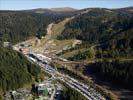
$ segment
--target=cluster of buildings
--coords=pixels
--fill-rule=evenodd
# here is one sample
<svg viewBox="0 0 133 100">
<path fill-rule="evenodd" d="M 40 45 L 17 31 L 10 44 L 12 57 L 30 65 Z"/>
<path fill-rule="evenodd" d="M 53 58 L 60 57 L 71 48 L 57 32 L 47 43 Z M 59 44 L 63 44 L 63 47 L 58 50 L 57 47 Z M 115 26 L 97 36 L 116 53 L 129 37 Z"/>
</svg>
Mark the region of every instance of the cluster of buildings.
<svg viewBox="0 0 133 100">
<path fill-rule="evenodd" d="M 21 44 L 17 46 L 12 47 L 14 48 L 13 49 L 21 52 L 26 55 L 30 53 L 28 52 L 31 52 L 31 45 L 30 44 L 26 45 L 25 44 Z"/>
<path fill-rule="evenodd" d="M 54 94 L 55 90 L 54 84 L 48 83 L 50 82 L 44 82 L 46 83 L 41 83 L 33 85 L 32 88 L 32 93 L 33 91 L 36 96 L 36 100 L 41 100 L 39 99 L 46 100 L 51 100 L 49 99 L 53 97 L 50 97 Z"/>
<path fill-rule="evenodd" d="M 35 84 L 32 88 L 32 91 L 34 91 L 34 93 L 36 96 L 35 100 L 63 100 L 63 90 L 62 85 L 58 83 L 59 84 L 54 84 L 48 81 L 46 81 L 44 82 L 39 84 Z"/>
<path fill-rule="evenodd" d="M 4 100 L 25 100 L 30 98 L 31 96 L 32 98 L 31 92 L 29 90 L 19 89 L 15 91 L 10 91 L 5 94 L 4 97 L 5 97 Z"/>
</svg>

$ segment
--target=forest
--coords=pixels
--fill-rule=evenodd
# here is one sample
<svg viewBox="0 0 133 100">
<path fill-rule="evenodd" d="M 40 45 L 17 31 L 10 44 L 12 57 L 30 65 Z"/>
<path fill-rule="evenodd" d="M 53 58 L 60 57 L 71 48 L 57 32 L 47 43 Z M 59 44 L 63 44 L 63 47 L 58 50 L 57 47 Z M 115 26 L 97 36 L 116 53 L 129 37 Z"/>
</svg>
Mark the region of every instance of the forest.
<svg viewBox="0 0 133 100">
<path fill-rule="evenodd" d="M 22 87 L 23 85 L 28 83 L 31 82 L 33 78 L 37 81 L 38 74 L 40 73 L 40 67 L 39 67 L 36 65 L 28 61 L 26 57 L 25 57 L 21 54 L 9 48 L 6 48 L 0 47 L 0 90 L 5 91 L 14 89 Z"/>
<path fill-rule="evenodd" d="M 133 33 L 132 35 L 133 29 L 133 15 L 131 12 L 127 12 L 125 11 L 121 12 L 116 10 L 104 9 L 97 8 L 95 9 L 85 9 L 88 10 L 88 13 L 82 14 L 78 16 L 73 19 L 68 23 L 67 23 L 63 32 L 56 38 L 61 39 L 71 39 L 75 38 L 80 40 L 87 41 L 90 43 L 94 43 L 99 44 L 97 43 L 103 44 L 107 42 L 111 43 L 109 44 L 113 46 L 115 46 L 118 42 L 118 44 L 122 44 L 122 43 L 126 45 L 127 48 L 130 45 L 133 38 Z"/>
<path fill-rule="evenodd" d="M 104 61 L 93 63 L 95 64 L 89 64 L 87 65 L 85 71 L 84 69 L 84 74 L 90 74 L 92 73 L 105 82 L 109 82 L 116 85 L 113 86 L 120 86 L 118 87 L 133 89 L 133 85 L 132 87 L 133 81 L 133 62 L 131 61 L 125 61 L 123 62 L 118 60 L 114 60 L 111 62 L 110 62 L 105 59 Z"/>
<path fill-rule="evenodd" d="M 91 60 L 98 61 L 96 60 L 105 59 L 129 59 L 129 60 L 133 59 L 133 13 L 128 11 L 133 8 L 121 9 L 117 10 L 117 9 L 112 10 L 108 9 L 93 8 L 95 9 L 84 9 L 84 11 L 88 11 L 87 13 L 83 14 L 80 15 L 71 20 L 70 22 L 66 24 L 64 31 L 56 38 L 59 39 L 77 39 L 82 40 L 83 44 L 76 46 L 76 47 L 69 50 L 64 51 L 57 55 L 59 55 L 59 56 L 67 52 L 69 52 L 80 49 L 79 50 L 78 53 L 75 54 L 68 58 L 67 59 L 72 61 L 83 60 L 87 59 L 88 61 Z M 84 48 L 84 51 L 80 51 L 81 48 Z"/>
<path fill-rule="evenodd" d="M 85 68 L 84 74 L 87 75 L 91 75 L 89 74 L 91 71 L 91 74 L 95 75 L 104 81 L 115 83 L 114 86 L 120 86 L 120 83 L 124 89 L 125 88 L 133 89 L 132 85 L 133 83 L 133 73 L 132 75 L 133 67 L 133 62 L 132 64 L 133 56 L 133 15 L 131 11 L 129 10 L 133 8 L 121 9 L 111 9 L 97 8 L 91 9 L 84 9 L 84 11 L 88 11 L 87 13 L 81 14 L 73 19 L 68 23 L 67 23 L 63 32 L 56 38 L 60 40 L 65 39 L 75 39 L 82 40 L 82 42 L 88 44 L 88 45 L 81 44 L 81 45 L 62 52 L 58 54 L 59 56 L 64 54 L 70 52 L 78 50 L 78 53 L 72 55 L 68 58 L 66 59 L 73 61 L 80 61 L 84 60 L 90 62 L 92 61 L 94 63 L 89 63 Z M 83 48 L 82 50 L 80 49 Z"/>
<path fill-rule="evenodd" d="M 67 16 L 67 17 L 72 15 L 68 13 L 66 14 L 68 15 L 64 15 L 64 13 L 59 15 L 60 14 L 53 13 L 47 14 L 49 13 L 36 13 L 31 10 L 32 11 L 0 11 L 0 40 L 4 41 L 8 41 L 14 43 L 12 44 L 29 39 L 30 37 L 37 36 L 39 38 L 41 38 L 41 36 L 45 36 L 46 32 L 46 29 L 49 23 L 50 24 L 51 22 L 55 22 L 55 23 L 62 20 Z"/>
</svg>

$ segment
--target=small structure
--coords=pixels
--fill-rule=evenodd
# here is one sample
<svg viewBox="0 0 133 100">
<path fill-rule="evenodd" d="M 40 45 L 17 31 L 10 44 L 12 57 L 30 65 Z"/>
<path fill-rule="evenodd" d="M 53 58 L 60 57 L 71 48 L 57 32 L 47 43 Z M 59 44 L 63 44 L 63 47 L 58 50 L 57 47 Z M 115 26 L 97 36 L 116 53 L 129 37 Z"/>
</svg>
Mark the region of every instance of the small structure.
<svg viewBox="0 0 133 100">
<path fill-rule="evenodd" d="M 12 95 L 11 95 L 13 100 L 24 100 L 24 98 L 22 94 L 18 92 L 14 91 L 12 91 Z"/>
<path fill-rule="evenodd" d="M 80 40 L 75 40 L 73 43 L 72 47 L 76 47 L 74 46 L 81 44 L 83 42 Z"/>
<path fill-rule="evenodd" d="M 53 86 L 49 83 L 45 82 L 47 83 L 43 83 L 37 84 L 35 86 L 37 95 L 40 97 L 40 96 L 45 97 L 50 97 L 50 96 L 53 92 Z"/>
<path fill-rule="evenodd" d="M 6 93 L 4 96 L 4 100 L 24 100 L 29 97 L 31 97 L 31 94 L 29 90 L 23 89 L 18 89 L 14 91 L 10 90 L 7 92 Z"/>
<path fill-rule="evenodd" d="M 29 48 L 25 47 L 21 48 L 18 50 L 24 54 L 28 54 L 30 52 Z"/>
<path fill-rule="evenodd" d="M 12 44 L 9 42 L 4 42 L 3 45 L 5 47 L 12 47 Z"/>
<path fill-rule="evenodd" d="M 48 90 L 46 85 L 44 84 L 38 84 L 37 88 L 38 87 L 37 89 L 39 97 L 40 95 L 44 96 L 48 96 Z"/>
</svg>

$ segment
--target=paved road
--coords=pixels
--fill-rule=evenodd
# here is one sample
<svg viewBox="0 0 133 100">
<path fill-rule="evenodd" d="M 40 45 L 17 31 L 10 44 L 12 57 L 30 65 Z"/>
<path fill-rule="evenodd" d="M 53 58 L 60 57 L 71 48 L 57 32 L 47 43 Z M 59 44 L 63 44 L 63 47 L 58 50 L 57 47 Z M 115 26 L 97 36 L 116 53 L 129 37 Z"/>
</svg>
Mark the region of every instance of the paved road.
<svg viewBox="0 0 133 100">
<path fill-rule="evenodd" d="M 67 85 L 81 93 L 83 95 L 89 100 L 105 100 L 105 98 L 98 92 L 93 88 L 88 86 L 83 83 L 82 83 L 75 79 L 67 75 L 62 74 L 60 73 L 48 64 L 48 63 L 50 59 L 50 58 L 42 56 L 41 55 L 41 54 L 32 53 L 32 56 L 27 56 L 29 60 L 35 63 L 36 63 L 42 67 L 45 71 L 53 76 L 52 79 L 53 77 L 58 79 L 66 83 Z"/>
</svg>

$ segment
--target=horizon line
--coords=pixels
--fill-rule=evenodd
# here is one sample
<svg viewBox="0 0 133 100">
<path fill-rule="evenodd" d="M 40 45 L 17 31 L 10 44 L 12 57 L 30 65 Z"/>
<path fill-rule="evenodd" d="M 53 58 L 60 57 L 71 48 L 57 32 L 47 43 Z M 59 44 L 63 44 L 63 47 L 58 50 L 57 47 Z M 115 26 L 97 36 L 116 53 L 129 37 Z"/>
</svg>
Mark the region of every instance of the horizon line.
<svg viewBox="0 0 133 100">
<path fill-rule="evenodd" d="M 23 9 L 0 9 L 1 11 L 5 11 L 3 10 L 8 11 L 17 11 L 28 10 L 41 9 L 50 9 L 48 10 L 52 9 L 61 8 L 59 9 L 64 8 L 71 8 L 76 10 L 80 10 L 88 8 L 97 8 L 110 9 L 117 9 L 128 8 L 133 7 L 133 6 L 119 7 L 111 7 L 113 8 L 109 7 L 110 8 L 106 7 L 91 7 L 79 8 L 73 7 L 69 7 L 65 6 L 67 7 L 52 7 L 54 8 L 50 7 L 45 8 L 41 7 L 37 7 L 25 9 L 21 8 Z"/>
</svg>

